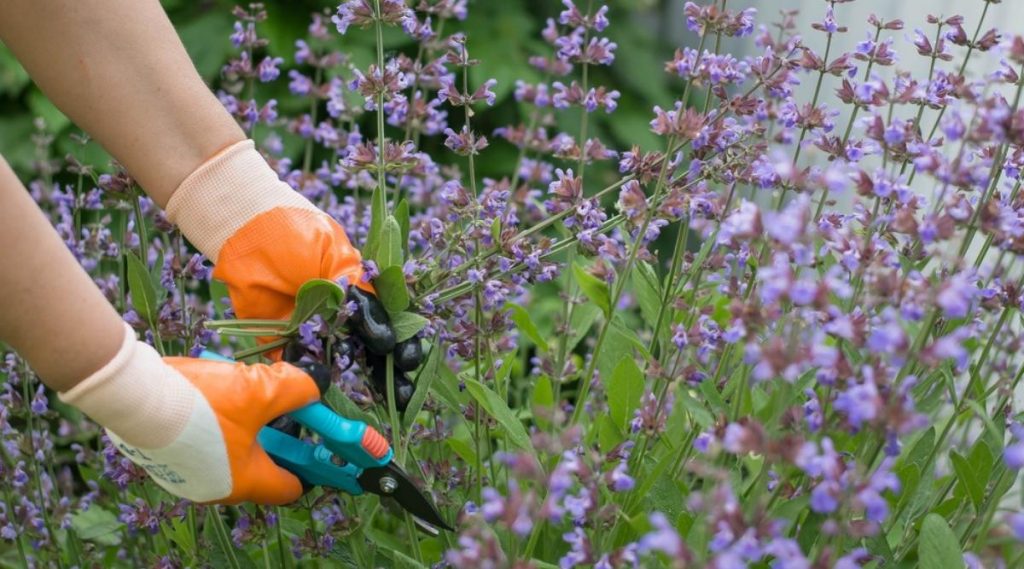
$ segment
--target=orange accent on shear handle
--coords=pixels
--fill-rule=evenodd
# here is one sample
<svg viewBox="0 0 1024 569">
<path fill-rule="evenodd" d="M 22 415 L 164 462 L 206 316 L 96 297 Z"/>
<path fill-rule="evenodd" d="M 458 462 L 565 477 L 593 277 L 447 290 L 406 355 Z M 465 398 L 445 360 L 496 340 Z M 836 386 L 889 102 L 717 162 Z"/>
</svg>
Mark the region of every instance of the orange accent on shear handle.
<svg viewBox="0 0 1024 569">
<path fill-rule="evenodd" d="M 373 427 L 368 425 L 364 433 L 361 444 L 364 449 L 375 459 L 380 459 L 385 456 L 390 449 L 388 441 Z"/>
</svg>

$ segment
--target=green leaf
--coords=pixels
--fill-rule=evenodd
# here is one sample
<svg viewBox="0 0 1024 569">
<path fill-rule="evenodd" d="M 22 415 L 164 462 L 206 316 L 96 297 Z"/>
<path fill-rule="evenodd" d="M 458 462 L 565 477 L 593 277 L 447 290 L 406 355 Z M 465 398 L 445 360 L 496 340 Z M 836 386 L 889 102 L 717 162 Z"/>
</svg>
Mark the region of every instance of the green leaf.
<svg viewBox="0 0 1024 569">
<path fill-rule="evenodd" d="M 412 426 L 424 404 L 433 384 L 439 373 L 439 368 L 442 364 L 444 350 L 435 340 L 420 372 L 415 379 L 416 388 L 409 402 L 403 417 L 403 421 L 406 431 Z"/>
<path fill-rule="evenodd" d="M 604 453 L 608 453 L 624 440 L 624 436 L 621 429 L 617 426 L 612 418 L 608 415 L 602 415 L 597 421 L 597 436 L 599 449 Z"/>
<path fill-rule="evenodd" d="M 496 217 L 492 223 L 491 228 L 491 236 L 496 246 L 500 243 L 501 239 L 501 217 Z"/>
<path fill-rule="evenodd" d="M 610 295 L 607 283 L 589 273 L 579 265 L 573 264 L 573 275 L 582 292 L 610 318 L 611 313 L 611 302 Z"/>
<path fill-rule="evenodd" d="M 535 382 L 531 397 L 531 406 L 545 408 L 554 406 L 554 397 L 553 388 L 551 380 L 546 374 L 541 374 Z"/>
<path fill-rule="evenodd" d="M 408 256 L 409 252 L 409 242 L 410 224 L 409 205 L 407 201 L 403 198 L 395 209 L 394 216 L 398 223 L 401 230 L 401 237 L 403 255 Z"/>
<path fill-rule="evenodd" d="M 410 303 L 409 294 L 404 275 L 401 266 L 391 266 L 382 271 L 373 282 L 378 298 L 390 315 L 400 313 L 406 310 Z"/>
<path fill-rule="evenodd" d="M 979 479 L 976 475 L 974 468 L 964 457 L 955 451 L 950 451 L 950 457 L 954 470 L 961 485 L 974 505 L 979 511 L 984 500 L 984 493 L 987 481 Z"/>
<path fill-rule="evenodd" d="M 936 432 L 934 427 L 929 427 L 918 439 L 903 461 L 908 464 L 915 464 L 923 471 L 925 463 L 933 448 L 935 443 Z"/>
<path fill-rule="evenodd" d="M 288 332 L 295 332 L 299 326 L 317 314 L 329 318 L 336 313 L 344 301 L 345 292 L 338 284 L 326 279 L 311 279 L 302 285 L 296 294 L 296 306 L 289 323 Z"/>
<path fill-rule="evenodd" d="M 657 477 L 654 484 L 645 496 L 650 510 L 663 512 L 670 520 L 675 519 L 682 513 L 686 503 L 685 496 L 680 489 L 672 472 L 665 472 Z"/>
<path fill-rule="evenodd" d="M 396 341 L 400 342 L 411 338 L 421 331 L 429 322 L 428 319 L 418 314 L 410 312 L 399 312 L 389 316 L 391 325 L 395 332 L 396 336 Z"/>
<path fill-rule="evenodd" d="M 682 388 L 677 391 L 677 400 L 680 404 L 692 417 L 695 422 L 703 428 L 710 428 L 714 423 L 714 417 L 691 393 L 690 389 L 686 388 Z"/>
<path fill-rule="evenodd" d="M 554 406 L 554 394 L 551 379 L 546 375 L 542 374 L 536 381 L 533 388 L 530 401 L 534 419 L 538 426 L 542 428 L 546 428 L 550 426 L 549 416 Z"/>
<path fill-rule="evenodd" d="M 658 315 L 662 308 L 661 287 L 654 269 L 649 263 L 640 260 L 631 274 L 631 280 L 644 320 L 652 327 L 657 323 Z"/>
<path fill-rule="evenodd" d="M 542 352 L 546 352 L 548 348 L 547 342 L 543 337 L 527 310 L 521 306 L 514 304 L 509 304 L 505 306 L 511 313 L 511 317 L 518 329 L 538 347 Z"/>
<path fill-rule="evenodd" d="M 382 187 L 378 187 L 374 189 L 371 199 L 371 222 L 366 241 L 361 251 L 365 258 L 375 259 L 377 249 L 384 227 L 384 223 L 386 211 L 386 202 Z"/>
<path fill-rule="evenodd" d="M 127 263 L 127 274 L 129 290 L 133 306 L 138 314 L 153 327 L 155 323 L 158 308 L 157 303 L 157 294 L 146 265 L 133 251 L 125 251 Z"/>
<path fill-rule="evenodd" d="M 638 345 L 638 340 L 634 332 L 626 327 L 619 318 L 615 317 L 609 326 L 604 343 L 601 350 L 597 355 L 597 367 L 602 377 L 610 377 L 623 357 L 632 357 L 634 350 L 639 348 L 643 352 L 643 346 Z"/>
<path fill-rule="evenodd" d="M 607 401 L 610 416 L 616 426 L 621 430 L 625 430 L 635 410 L 639 407 L 644 389 L 644 374 L 630 355 L 622 358 L 612 374 L 607 389 Z"/>
<path fill-rule="evenodd" d="M 233 569 L 255 569 L 255 565 L 245 550 L 237 548 L 231 543 L 226 525 L 222 518 L 215 520 L 214 517 L 221 517 L 220 507 L 209 507 L 207 511 L 207 517 L 204 526 L 203 533 L 206 541 L 217 546 L 206 549 L 206 553 L 209 557 L 208 561 L 212 567 L 229 567 Z"/>
<path fill-rule="evenodd" d="M 394 216 L 388 216 L 384 221 L 375 253 L 372 258 L 376 263 L 380 272 L 395 266 L 401 268 L 403 261 L 402 227 Z"/>
<path fill-rule="evenodd" d="M 476 452 L 472 445 L 467 442 L 460 439 L 453 438 L 449 438 L 445 441 L 455 454 L 459 456 L 462 460 L 468 464 L 472 464 L 475 463 L 476 457 Z"/>
<path fill-rule="evenodd" d="M 960 547 L 959 540 L 942 516 L 933 513 L 927 515 L 924 520 L 920 531 L 918 549 L 919 566 L 930 569 L 963 569 L 965 565 Z"/>
<path fill-rule="evenodd" d="M 702 381 L 698 387 L 699 391 L 703 394 L 706 401 L 711 404 L 713 412 L 724 412 L 728 410 L 728 407 L 718 390 L 713 381 Z"/>
<path fill-rule="evenodd" d="M 469 399 L 468 394 L 458 388 L 460 382 L 459 378 L 452 372 L 446 364 L 439 365 L 439 376 L 432 386 L 435 394 L 439 396 L 441 400 L 445 402 L 452 411 L 458 413 L 462 412 L 461 405 L 467 403 Z"/>
<path fill-rule="evenodd" d="M 171 531 L 168 531 L 167 534 L 174 543 L 184 551 L 193 551 L 196 546 L 194 538 L 188 523 L 181 519 L 175 517 L 170 520 Z"/>
<path fill-rule="evenodd" d="M 94 503 L 87 510 L 75 513 L 71 518 L 71 528 L 80 539 L 106 546 L 118 546 L 121 542 L 121 529 L 123 525 L 112 512 L 103 509 Z"/>
<path fill-rule="evenodd" d="M 340 415 L 350 419 L 362 421 L 376 428 L 379 425 L 376 418 L 371 414 L 363 410 L 350 399 L 336 386 L 332 384 L 324 395 L 324 400 L 329 407 Z"/>
<path fill-rule="evenodd" d="M 510 443 L 524 450 L 533 452 L 533 446 L 529 436 L 523 425 L 508 406 L 506 402 L 492 390 L 478 381 L 466 378 L 465 382 L 468 391 L 481 407 L 497 421 L 507 436 Z"/>
<path fill-rule="evenodd" d="M 579 343 L 587 334 L 599 315 L 601 314 L 601 309 L 592 304 L 581 304 L 573 307 L 573 311 L 570 321 L 570 326 L 569 339 L 566 349 L 567 353 L 571 353 Z"/>
<path fill-rule="evenodd" d="M 191 60 L 202 77 L 209 82 L 217 78 L 221 68 L 229 56 L 233 46 L 229 42 L 219 41 L 211 41 L 211 38 L 222 38 L 231 33 L 233 22 L 227 10 L 203 10 L 200 16 L 186 22 L 181 22 L 177 19 L 172 18 L 177 32 L 187 50 Z"/>
</svg>

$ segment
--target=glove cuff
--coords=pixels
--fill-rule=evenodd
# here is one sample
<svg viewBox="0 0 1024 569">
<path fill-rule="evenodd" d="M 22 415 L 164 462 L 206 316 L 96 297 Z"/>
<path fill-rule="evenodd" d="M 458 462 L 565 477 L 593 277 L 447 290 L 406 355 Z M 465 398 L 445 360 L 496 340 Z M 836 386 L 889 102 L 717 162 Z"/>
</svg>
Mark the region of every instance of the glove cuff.
<svg viewBox="0 0 1024 569">
<path fill-rule="evenodd" d="M 172 195 L 165 209 L 169 220 L 179 226 L 184 236 L 215 264 L 225 241 L 259 214 L 277 208 L 294 208 L 320 212 L 313 204 L 281 180 L 257 150 L 253 141 L 247 139 L 231 145 L 207 161 L 185 179 Z"/>
<path fill-rule="evenodd" d="M 198 390 L 179 373 L 164 362 L 160 355 L 150 346 L 137 340 L 131 327 L 125 324 L 125 337 L 120 349 L 111 361 L 68 391 L 58 394 L 61 400 L 78 408 L 99 424 L 105 427 L 133 446 L 146 449 L 162 448 L 174 441 L 186 426 L 193 412 Z"/>
</svg>

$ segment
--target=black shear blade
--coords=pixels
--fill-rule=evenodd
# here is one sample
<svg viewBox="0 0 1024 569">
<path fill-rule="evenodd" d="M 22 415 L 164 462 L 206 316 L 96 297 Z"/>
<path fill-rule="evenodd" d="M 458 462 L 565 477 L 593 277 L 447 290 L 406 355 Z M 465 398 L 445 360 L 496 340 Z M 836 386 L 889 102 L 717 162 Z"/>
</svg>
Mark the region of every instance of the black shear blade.
<svg viewBox="0 0 1024 569">
<path fill-rule="evenodd" d="M 396 463 L 392 462 L 383 467 L 366 468 L 357 480 L 364 490 L 379 496 L 393 498 L 407 511 L 414 516 L 416 522 L 423 530 L 432 535 L 438 535 L 437 527 L 450 531 L 455 529 L 445 522 L 433 502 L 419 490 L 402 469 Z"/>
</svg>

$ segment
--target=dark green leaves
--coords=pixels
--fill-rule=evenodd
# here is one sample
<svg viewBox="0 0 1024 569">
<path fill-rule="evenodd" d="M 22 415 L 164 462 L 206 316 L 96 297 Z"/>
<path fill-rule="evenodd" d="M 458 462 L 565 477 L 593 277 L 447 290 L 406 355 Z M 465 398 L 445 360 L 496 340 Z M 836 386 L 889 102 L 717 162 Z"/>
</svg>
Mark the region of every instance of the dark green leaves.
<svg viewBox="0 0 1024 569">
<path fill-rule="evenodd" d="M 963 569 L 965 566 L 962 553 L 960 549 L 959 540 L 942 516 L 932 513 L 925 517 L 920 533 L 918 546 L 919 566 L 931 569 Z"/>
<path fill-rule="evenodd" d="M 365 258 L 376 259 L 376 252 L 383 228 L 386 214 L 386 200 L 382 188 L 379 187 L 374 190 L 371 200 L 371 222 L 366 241 L 362 249 L 362 253 Z"/>
<path fill-rule="evenodd" d="M 615 425 L 621 430 L 625 430 L 631 417 L 640 404 L 644 389 L 644 375 L 631 356 L 622 358 L 612 374 L 607 390 L 607 401 L 611 418 Z"/>
<path fill-rule="evenodd" d="M 524 450 L 533 451 L 533 446 L 526 429 L 501 397 L 488 387 L 472 379 L 465 379 L 466 388 L 479 405 L 498 422 L 511 444 Z"/>
<path fill-rule="evenodd" d="M 400 224 L 394 216 L 388 216 L 384 222 L 377 247 L 372 257 L 381 271 L 391 267 L 400 267 L 404 263 L 402 237 L 403 232 Z"/>
<path fill-rule="evenodd" d="M 546 352 L 548 348 L 547 342 L 533 321 L 528 311 L 519 305 L 510 305 L 507 307 L 511 312 L 511 317 L 517 328 L 541 350 Z"/>
<path fill-rule="evenodd" d="M 611 300 L 608 285 L 602 280 L 592 275 L 578 265 L 573 265 L 573 274 L 576 281 L 585 295 L 600 308 L 606 316 L 610 316 L 611 312 Z"/>
<path fill-rule="evenodd" d="M 127 264 L 127 274 L 129 289 L 133 306 L 138 314 L 154 328 L 159 303 L 157 293 L 146 264 L 131 251 L 126 251 L 125 256 Z"/>
<path fill-rule="evenodd" d="M 631 275 L 631 279 L 633 290 L 636 295 L 644 320 L 652 327 L 656 324 L 659 313 L 662 309 L 661 287 L 653 267 L 648 262 L 638 261 Z"/>
<path fill-rule="evenodd" d="M 373 282 L 379 299 L 391 316 L 403 311 L 408 307 L 410 302 L 408 290 L 403 272 L 400 266 L 392 266 L 383 270 Z"/>
<path fill-rule="evenodd" d="M 986 496 L 986 490 L 990 477 L 994 460 L 991 452 L 983 440 L 979 440 L 971 452 L 969 457 L 965 457 L 954 451 L 950 452 L 950 458 L 958 480 L 977 511 L 980 511 Z"/>
<path fill-rule="evenodd" d="M 400 312 L 390 316 L 392 328 L 394 329 L 396 336 L 396 342 L 401 342 L 413 337 L 429 323 L 426 318 L 417 314 L 409 312 Z"/>
<path fill-rule="evenodd" d="M 71 527 L 77 536 L 84 541 L 91 541 L 98 544 L 108 546 L 118 546 L 121 542 L 121 529 L 123 525 L 114 514 L 93 503 L 87 510 L 75 513 L 71 518 Z"/>
<path fill-rule="evenodd" d="M 294 331 L 298 329 L 299 325 L 318 314 L 326 317 L 335 314 L 344 301 L 345 293 L 339 285 L 326 279 L 312 279 L 302 285 L 296 295 L 296 306 L 289 323 L 289 328 Z"/>
</svg>

